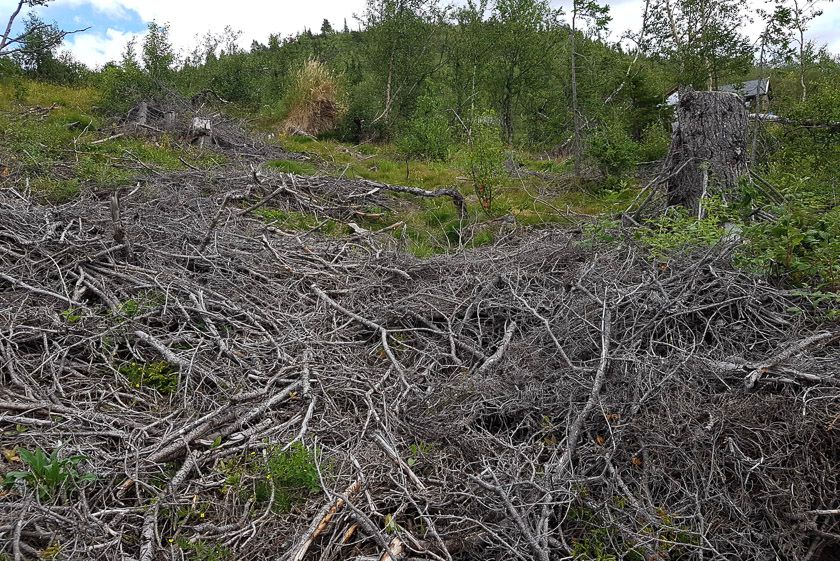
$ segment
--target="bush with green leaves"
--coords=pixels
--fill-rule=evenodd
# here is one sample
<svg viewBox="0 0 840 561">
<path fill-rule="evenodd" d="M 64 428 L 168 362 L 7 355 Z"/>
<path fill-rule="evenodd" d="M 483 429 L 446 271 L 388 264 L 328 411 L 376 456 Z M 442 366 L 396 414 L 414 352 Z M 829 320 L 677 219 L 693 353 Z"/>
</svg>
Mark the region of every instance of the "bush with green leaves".
<svg viewBox="0 0 840 561">
<path fill-rule="evenodd" d="M 276 512 L 283 513 L 288 512 L 296 505 L 306 501 L 310 496 L 319 492 L 321 488 L 317 464 L 317 450 L 308 448 L 298 441 L 285 450 L 280 446 L 272 446 L 263 451 L 261 455 L 255 453 L 243 463 L 232 461 L 221 466 L 226 478 L 227 485 L 245 495 L 250 496 L 260 504 L 265 504 L 272 500 L 271 506 Z"/>
<path fill-rule="evenodd" d="M 35 491 L 41 500 L 49 500 L 55 498 L 63 492 L 73 490 L 96 479 L 94 474 L 83 474 L 78 471 L 78 465 L 87 458 L 82 455 L 74 455 L 66 457 L 60 457 L 60 448 L 56 448 L 49 455 L 42 449 L 37 449 L 33 452 L 20 447 L 15 452 L 27 469 L 5 473 L 4 487 L 13 487 L 19 483 L 23 483 Z"/>
<path fill-rule="evenodd" d="M 803 286 L 830 291 L 840 291 L 840 207 L 829 209 L 817 209 L 791 202 L 775 211 L 780 214 L 775 220 L 756 222 L 746 226 L 743 235 L 748 242 L 738 257 L 740 265 L 766 274 L 791 286 Z"/>
<path fill-rule="evenodd" d="M 100 73 L 98 79 L 101 96 L 99 104 L 100 111 L 106 115 L 123 116 L 140 101 L 150 96 L 154 90 L 153 83 L 147 74 L 137 65 L 126 65 L 122 66 L 108 65 Z"/>
<path fill-rule="evenodd" d="M 631 174 L 639 160 L 639 147 L 630 137 L 623 127 L 609 122 L 598 128 L 590 138 L 588 153 L 602 173 L 609 178 L 621 178 Z"/>
<path fill-rule="evenodd" d="M 653 162 L 664 158 L 667 154 L 671 141 L 671 135 L 661 124 L 657 122 L 646 127 L 642 133 L 642 137 L 641 142 L 638 146 L 638 159 L 642 162 Z"/>
<path fill-rule="evenodd" d="M 122 375 L 126 377 L 135 388 L 147 387 L 152 388 L 163 394 L 171 394 L 178 390 L 179 374 L 177 367 L 166 361 L 162 360 L 148 363 L 127 362 L 120 366 L 118 370 Z"/>
<path fill-rule="evenodd" d="M 472 182 L 476 195 L 483 210 L 488 213 L 492 210 L 493 192 L 503 183 L 505 176 L 504 160 L 505 156 L 504 146 L 501 140 L 501 129 L 498 119 L 494 113 L 480 115 L 474 120 L 471 130 L 468 143 L 466 170 Z"/>
<path fill-rule="evenodd" d="M 661 216 L 646 222 L 645 227 L 638 230 L 636 234 L 637 238 L 650 252 L 655 258 L 666 259 L 675 252 L 683 252 L 702 247 L 710 247 L 720 242 L 727 234 L 726 224 L 732 219 L 732 211 L 718 197 L 704 200 L 705 216 L 699 220 L 683 207 L 671 207 Z"/>
<path fill-rule="evenodd" d="M 429 94 L 419 97 L 417 107 L 411 119 L 406 122 L 397 141 L 398 150 L 407 159 L 414 158 L 441 161 L 447 160 L 452 143 L 452 135 L 448 120 L 441 105 L 440 98 Z"/>
</svg>

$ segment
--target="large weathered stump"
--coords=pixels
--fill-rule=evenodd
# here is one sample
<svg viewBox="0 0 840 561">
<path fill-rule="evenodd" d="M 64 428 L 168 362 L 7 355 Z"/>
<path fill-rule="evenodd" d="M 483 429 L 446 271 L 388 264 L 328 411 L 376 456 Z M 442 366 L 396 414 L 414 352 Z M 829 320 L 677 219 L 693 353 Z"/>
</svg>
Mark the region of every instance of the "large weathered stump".
<svg viewBox="0 0 840 561">
<path fill-rule="evenodd" d="M 681 91 L 671 145 L 664 171 L 671 174 L 667 182 L 668 206 L 679 205 L 687 207 L 695 214 L 702 214 L 702 199 L 708 194 L 715 193 L 725 195 L 734 191 L 741 177 L 747 173 L 747 143 L 748 111 L 741 97 L 733 93 L 697 91 L 688 88 Z"/>
</svg>

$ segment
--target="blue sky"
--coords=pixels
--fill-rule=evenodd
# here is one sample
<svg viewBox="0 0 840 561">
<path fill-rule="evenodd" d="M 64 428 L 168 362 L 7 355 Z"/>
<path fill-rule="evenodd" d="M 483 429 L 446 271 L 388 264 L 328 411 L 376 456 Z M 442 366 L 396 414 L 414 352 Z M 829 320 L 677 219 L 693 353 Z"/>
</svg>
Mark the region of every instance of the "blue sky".
<svg viewBox="0 0 840 561">
<path fill-rule="evenodd" d="M 254 39 L 265 43 L 269 33 L 292 34 L 306 27 L 318 29 L 324 17 L 329 19 L 338 28 L 346 18 L 353 27 L 353 15 L 364 10 L 366 0 L 240 0 L 236 3 L 216 0 L 55 0 L 47 7 L 38 9 L 44 19 L 56 22 L 65 29 L 91 27 L 88 31 L 69 37 L 66 46 L 78 59 L 93 67 L 118 59 L 127 41 L 133 37 L 141 37 L 149 21 L 170 22 L 173 44 L 186 54 L 196 42 L 196 38 L 210 31 L 219 32 L 227 25 L 242 31 L 241 46 L 248 47 Z M 813 24 L 810 38 L 820 44 L 828 44 L 833 52 L 840 52 L 840 2 L 824 4 L 825 14 Z M 623 31 L 640 27 L 644 0 L 610 0 L 613 36 L 617 38 Z M 17 0 L 0 0 L 0 20 L 16 5 Z M 765 0 L 744 0 L 751 11 L 766 4 Z M 553 4 L 563 7 L 571 1 L 552 0 Z M 754 26 L 746 31 L 754 33 L 758 30 Z"/>
</svg>

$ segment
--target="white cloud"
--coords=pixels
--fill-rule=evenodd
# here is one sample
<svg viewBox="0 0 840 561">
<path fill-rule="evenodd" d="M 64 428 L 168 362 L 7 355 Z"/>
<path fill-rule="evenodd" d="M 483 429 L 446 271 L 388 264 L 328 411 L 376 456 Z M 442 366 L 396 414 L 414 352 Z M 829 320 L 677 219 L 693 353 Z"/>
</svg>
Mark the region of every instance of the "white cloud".
<svg viewBox="0 0 840 561">
<path fill-rule="evenodd" d="M 351 28 L 356 26 L 353 15 L 364 10 L 366 0 L 240 0 L 234 3 L 218 0 L 56 0 L 52 5 L 73 8 L 90 6 L 108 19 L 108 31 L 95 28 L 68 40 L 68 47 L 79 59 L 88 64 L 98 65 L 118 57 L 130 34 L 120 30 L 126 28 L 122 22 L 135 14 L 145 23 L 153 20 L 171 24 L 171 37 L 176 49 L 184 53 L 190 52 L 196 38 L 209 31 L 218 32 L 228 25 L 243 32 L 239 44 L 247 49 L 254 40 L 265 42 L 271 32 L 289 36 L 306 28 L 317 30 L 326 16 L 339 29 L 346 18 Z M 605 0 L 612 7 L 612 37 L 615 41 L 628 29 L 637 30 L 641 24 L 644 0 Z M 840 3 L 825 3 L 825 13 L 814 25 L 811 38 L 819 44 L 828 43 L 835 53 L 840 47 Z M 744 0 L 750 12 L 764 4 L 763 0 Z M 17 0 L 0 0 L 0 14 L 5 13 Z M 571 0 L 552 0 L 552 4 L 568 11 Z M 758 22 L 746 27 L 745 32 L 755 35 L 758 31 Z"/>
<path fill-rule="evenodd" d="M 126 45 L 130 39 L 135 38 L 142 41 L 142 35 L 109 28 L 103 33 L 81 33 L 68 37 L 63 47 L 77 59 L 93 67 L 98 67 L 108 62 L 119 60 Z"/>
<path fill-rule="evenodd" d="M 341 27 L 346 17 L 349 25 L 353 25 L 353 15 L 362 11 L 365 6 L 365 0 L 241 0 L 236 3 L 214 0 L 56 0 L 55 5 L 65 4 L 71 6 L 89 5 L 106 15 L 115 18 L 125 18 L 130 11 L 136 12 L 143 22 L 171 23 L 171 38 L 176 49 L 186 53 L 194 45 L 196 36 L 203 36 L 207 31 L 220 32 L 228 25 L 237 30 L 241 30 L 240 46 L 247 48 L 255 40 L 265 43 L 271 33 L 293 34 L 307 28 L 318 30 L 324 18 L 330 19 L 334 26 Z M 104 36 L 100 35 L 96 41 L 98 51 L 119 52 L 122 47 L 106 46 L 104 42 L 124 40 L 118 36 Z M 90 64 L 100 64 L 106 61 L 100 57 L 86 58 L 89 53 L 72 49 L 83 62 Z M 119 26 L 119 21 L 112 21 L 110 25 Z"/>
</svg>

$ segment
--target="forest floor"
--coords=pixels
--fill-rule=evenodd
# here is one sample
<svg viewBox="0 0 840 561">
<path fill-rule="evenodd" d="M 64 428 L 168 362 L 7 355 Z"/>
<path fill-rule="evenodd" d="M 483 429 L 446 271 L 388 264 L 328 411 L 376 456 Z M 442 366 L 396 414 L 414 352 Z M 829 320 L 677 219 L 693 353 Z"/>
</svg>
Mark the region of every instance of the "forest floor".
<svg viewBox="0 0 840 561">
<path fill-rule="evenodd" d="M 111 126 L 89 116 L 93 96 L 39 86 L 18 94 L 27 104 L 1 107 L 2 155 L 0 192 L 0 559 L 231 559 L 338 560 L 635 559 L 836 559 L 840 442 L 840 335 L 830 303 L 775 286 L 732 266 L 736 239 L 660 261 L 620 230 L 609 243 L 579 226 L 626 207 L 638 189 L 587 196 L 570 191 L 561 172 L 526 159 L 501 192 L 496 215 L 478 213 L 456 165 L 412 163 L 408 180 L 390 148 L 287 139 L 264 142 L 230 122 L 218 127 L 228 146 L 199 149 L 178 132 L 165 134 L 132 125 Z M 434 189 L 455 184 L 470 210 L 459 219 L 456 198 Z"/>
</svg>

